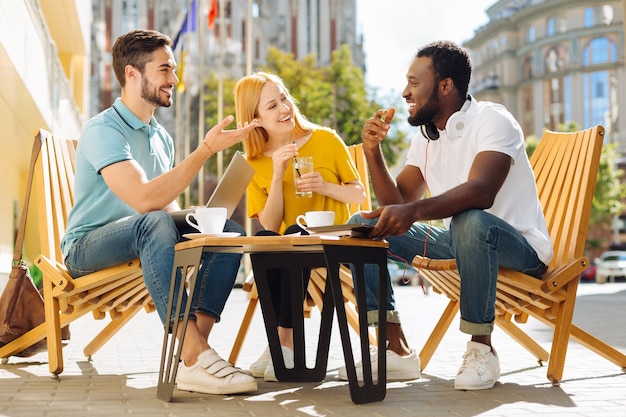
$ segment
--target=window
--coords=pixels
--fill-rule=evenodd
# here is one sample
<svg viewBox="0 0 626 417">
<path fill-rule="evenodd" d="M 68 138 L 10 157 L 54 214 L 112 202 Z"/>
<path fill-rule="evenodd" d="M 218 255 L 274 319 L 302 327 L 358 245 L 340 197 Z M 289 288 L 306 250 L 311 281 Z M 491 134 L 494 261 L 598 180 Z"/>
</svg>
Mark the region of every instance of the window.
<svg viewBox="0 0 626 417">
<path fill-rule="evenodd" d="M 532 57 L 528 56 L 530 57 L 525 58 L 523 62 L 523 67 L 522 76 L 524 81 L 529 80 L 533 77 L 533 61 Z"/>
<path fill-rule="evenodd" d="M 544 107 L 548 112 L 544 118 L 545 127 L 551 130 L 559 130 L 559 125 L 566 122 L 571 115 L 571 109 L 570 104 L 567 99 L 571 96 L 571 85 L 569 76 L 551 78 L 544 81 Z"/>
<path fill-rule="evenodd" d="M 605 37 L 591 39 L 590 43 L 583 50 L 583 64 L 586 66 L 597 64 L 608 63 L 617 61 L 617 50 L 615 44 L 609 39 Z"/>
<path fill-rule="evenodd" d="M 599 124 L 606 125 L 607 118 L 611 112 L 610 93 L 610 73 L 608 70 L 592 72 L 583 74 L 583 94 L 584 126 L 589 127 Z"/>
<path fill-rule="evenodd" d="M 546 36 L 551 37 L 555 35 L 556 31 L 556 19 L 555 17 L 551 17 L 547 19 Z"/>
<path fill-rule="evenodd" d="M 590 127 L 599 124 L 606 126 L 611 124 L 613 120 L 616 120 L 618 109 L 616 104 L 612 102 L 612 97 L 617 97 L 617 84 L 613 81 L 617 78 L 612 70 L 592 71 L 592 65 L 611 63 L 617 62 L 617 49 L 614 42 L 605 37 L 599 37 L 591 40 L 587 46 L 583 49 L 583 62 L 584 66 L 589 67 L 589 72 L 583 73 L 583 95 L 584 127 Z M 608 129 L 606 133 L 610 134 L 611 129 Z M 607 134 L 605 141 L 610 139 Z"/>
<path fill-rule="evenodd" d="M 531 43 L 535 41 L 535 30 L 534 26 L 530 26 L 527 28 L 527 32 L 526 36 L 527 42 Z"/>
<path fill-rule="evenodd" d="M 592 27 L 594 24 L 594 12 L 593 8 L 589 7 L 585 9 L 584 14 L 584 23 L 585 27 Z"/>
<path fill-rule="evenodd" d="M 570 76 L 565 76 L 563 80 L 563 87 L 564 109 L 564 118 L 565 122 L 572 121 L 572 110 L 571 87 L 571 81 Z"/>
</svg>

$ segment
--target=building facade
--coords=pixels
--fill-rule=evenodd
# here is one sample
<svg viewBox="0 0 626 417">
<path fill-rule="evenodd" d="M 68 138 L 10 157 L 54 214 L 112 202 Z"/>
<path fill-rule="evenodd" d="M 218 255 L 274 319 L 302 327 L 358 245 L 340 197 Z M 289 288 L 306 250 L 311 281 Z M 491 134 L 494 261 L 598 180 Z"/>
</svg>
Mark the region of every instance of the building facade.
<svg viewBox="0 0 626 417">
<path fill-rule="evenodd" d="M 527 135 L 533 134 L 540 138 L 545 129 L 558 130 L 560 125 L 574 121 L 584 129 L 601 123 L 606 129 L 606 141 L 618 143 L 623 154 L 626 149 L 626 118 L 620 116 L 620 110 L 626 107 L 624 55 L 624 1 L 580 0 L 499 0 L 486 11 L 489 18 L 488 23 L 476 31 L 474 37 L 463 44 L 471 51 L 474 70 L 470 90 L 478 100 L 490 100 L 504 104 L 513 112 Z"/>
<path fill-rule="evenodd" d="M 0 73 L 0 124 L 4 132 L 0 137 L 0 146 L 3 150 L 0 154 L 0 187 L 3 197 L 0 201 L 0 275 L 6 275 L 10 270 L 15 234 L 24 196 L 34 132 L 40 127 L 67 137 L 78 137 L 82 124 L 88 114 L 89 78 L 89 29 L 91 18 L 91 3 L 81 0 L 0 0 L 0 62 L 2 66 Z M 35 202 L 30 205 L 28 232 L 24 254 L 28 260 L 38 255 L 37 215 Z"/>
<path fill-rule="evenodd" d="M 605 143 L 616 143 L 621 156 L 617 161 L 618 167 L 626 168 L 626 118 L 619 113 L 626 108 L 626 75 L 624 63 L 624 10 L 626 0 L 500 0 L 487 9 L 489 22 L 474 32 L 475 36 L 464 44 L 471 52 L 474 70 L 470 91 L 478 100 L 489 100 L 501 103 L 508 107 L 520 123 L 526 135 L 533 135 L 540 138 L 544 130 L 561 130 L 564 124 L 575 122 L 584 129 L 600 124 L 606 128 Z M 611 237 L 603 228 L 593 228 L 591 234 L 606 244 L 620 245 L 626 235 L 626 213 L 613 220 Z"/>
<path fill-rule="evenodd" d="M 327 65 L 331 60 L 332 52 L 347 43 L 352 49 L 354 62 L 364 69 L 364 56 L 361 40 L 357 39 L 356 0 L 217 0 L 213 2 L 209 0 L 106 0 L 93 2 L 92 51 L 92 80 L 91 113 L 95 114 L 110 105 L 119 94 L 119 86 L 115 79 L 110 63 L 110 49 L 116 38 L 127 31 L 137 28 L 155 29 L 175 39 L 188 13 L 193 23 L 193 31 L 182 35 L 175 51 L 177 60 L 181 61 L 180 50 L 185 48 L 185 78 L 193 93 L 197 93 L 198 82 L 201 78 L 200 73 L 205 74 L 210 72 L 225 73 L 234 78 L 239 78 L 265 64 L 268 48 L 272 46 L 284 52 L 292 53 L 297 60 L 311 53 L 315 54 L 320 65 Z M 217 5 L 217 14 L 211 30 L 207 27 L 212 5 Z"/>
</svg>

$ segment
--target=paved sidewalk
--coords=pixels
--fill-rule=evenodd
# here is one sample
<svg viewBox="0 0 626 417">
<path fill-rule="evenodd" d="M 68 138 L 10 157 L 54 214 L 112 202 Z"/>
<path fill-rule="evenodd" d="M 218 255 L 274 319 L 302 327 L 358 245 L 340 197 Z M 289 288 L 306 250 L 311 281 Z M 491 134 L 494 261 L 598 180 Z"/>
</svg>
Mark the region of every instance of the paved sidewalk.
<svg viewBox="0 0 626 417">
<path fill-rule="evenodd" d="M 58 380 L 49 375 L 45 353 L 28 359 L 11 358 L 9 364 L 0 366 L 0 416 L 22 417 L 43 416 L 144 416 L 148 417 L 207 416 L 363 416 L 508 416 L 577 416 L 626 417 L 626 374 L 616 366 L 574 342 L 570 343 L 563 381 L 559 387 L 552 387 L 545 376 L 546 368 L 538 366 L 534 358 L 498 329 L 492 338 L 501 360 L 502 378 L 492 390 L 473 392 L 454 391 L 453 381 L 468 339 L 457 330 L 458 322 L 453 324 L 420 380 L 403 383 L 389 383 L 386 399 L 378 403 L 355 405 L 351 402 L 347 383 L 338 380 L 336 369 L 344 363 L 338 330 L 333 333 L 327 378 L 319 383 L 275 383 L 259 382 L 259 391 L 251 395 L 226 396 L 197 394 L 175 390 L 172 402 L 166 404 L 155 397 L 162 342 L 162 328 L 156 314 L 141 313 L 89 361 L 82 355 L 82 348 L 104 324 L 85 317 L 72 326 L 72 341 L 65 349 L 65 370 Z M 626 352 L 626 283 L 610 284 L 581 284 L 575 318 L 577 325 Z M 446 299 L 438 294 L 424 295 L 419 286 L 395 287 L 407 339 L 419 351 L 446 303 Z M 211 343 L 223 357 L 227 357 L 247 301 L 247 294 L 236 288 L 227 304 L 223 320 L 213 331 Z M 266 341 L 259 308 L 237 365 L 246 367 L 265 349 Z M 551 331 L 539 323 L 530 321 L 525 328 L 548 351 Z M 311 335 L 316 329 L 318 315 L 307 321 Z"/>
</svg>

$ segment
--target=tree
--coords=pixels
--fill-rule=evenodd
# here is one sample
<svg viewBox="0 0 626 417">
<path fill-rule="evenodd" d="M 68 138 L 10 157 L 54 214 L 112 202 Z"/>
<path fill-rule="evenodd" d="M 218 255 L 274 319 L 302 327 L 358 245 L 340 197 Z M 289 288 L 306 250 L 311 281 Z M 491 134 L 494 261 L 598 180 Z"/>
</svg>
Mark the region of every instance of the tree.
<svg viewBox="0 0 626 417">
<path fill-rule="evenodd" d="M 361 141 L 361 130 L 366 120 L 379 109 L 385 107 L 376 101 L 376 97 L 368 99 L 368 91 L 362 70 L 353 63 L 350 47 L 345 45 L 333 52 L 331 65 L 324 67 L 319 66 L 315 55 L 311 54 L 299 60 L 294 59 L 293 54 L 283 52 L 273 47 L 268 50 L 267 64 L 261 69 L 280 76 L 292 95 L 297 101 L 302 114 L 315 123 L 333 128 L 346 143 L 350 145 Z M 388 164 L 394 166 L 398 158 L 409 145 L 407 134 L 398 128 L 400 118 L 396 112 L 390 133 L 382 143 L 383 153 Z M 212 72 L 207 79 L 205 106 L 206 126 L 214 126 L 217 122 L 217 109 L 218 75 Z M 235 114 L 233 90 L 237 80 L 226 76 L 223 80 L 224 95 L 223 104 L 223 115 Z M 240 144 L 223 152 L 224 161 L 229 161 L 236 150 L 242 150 Z M 211 157 L 207 163 L 207 172 L 217 172 L 217 160 Z M 212 189 L 209 183 L 205 189 Z"/>
<path fill-rule="evenodd" d="M 353 63 L 350 47 L 345 45 L 333 52 L 331 65 L 327 67 L 318 67 L 313 53 L 301 60 L 294 60 L 292 54 L 284 53 L 273 47 L 268 50 L 267 64 L 264 69 L 281 77 L 292 94 L 299 102 L 299 107 L 303 114 L 313 122 L 334 128 L 346 143 L 350 145 L 361 141 L 361 130 L 366 120 L 383 106 L 367 97 L 367 91 L 362 70 Z M 402 151 L 408 147 L 405 133 L 393 128 L 390 135 L 382 143 L 383 153 L 389 165 L 394 165 Z M 391 125 L 396 124 L 399 119 L 395 118 Z"/>
<path fill-rule="evenodd" d="M 622 214 L 624 208 L 623 199 L 626 198 L 626 185 L 622 182 L 623 170 L 617 168 L 616 160 L 620 156 L 615 144 L 607 144 L 603 146 L 594 194 L 590 222 L 590 226 L 600 229 L 600 233 L 590 234 L 587 241 L 587 246 L 595 248 L 603 247 L 607 246 L 605 242 L 605 236 L 610 233 L 614 217 Z M 530 157 L 536 148 L 539 140 L 535 135 L 526 138 L 526 151 L 529 157 Z M 573 132 L 581 129 L 579 125 L 575 122 L 567 122 L 569 123 L 559 125 L 559 131 L 568 132 Z"/>
</svg>

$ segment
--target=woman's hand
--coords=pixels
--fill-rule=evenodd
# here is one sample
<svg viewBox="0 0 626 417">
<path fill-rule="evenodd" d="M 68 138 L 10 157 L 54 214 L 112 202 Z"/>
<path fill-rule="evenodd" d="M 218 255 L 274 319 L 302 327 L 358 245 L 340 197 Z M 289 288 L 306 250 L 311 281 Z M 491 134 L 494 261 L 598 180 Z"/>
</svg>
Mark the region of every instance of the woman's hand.
<svg viewBox="0 0 626 417">
<path fill-rule="evenodd" d="M 298 182 L 297 181 L 296 187 L 298 191 L 305 192 L 314 192 L 322 195 L 326 195 L 326 186 L 327 184 L 324 180 L 322 176 L 319 172 L 312 171 L 308 173 L 303 174 Z"/>
<path fill-rule="evenodd" d="M 298 149 L 295 143 L 290 143 L 279 148 L 274 151 L 272 155 L 273 167 L 273 178 L 279 178 L 282 182 L 282 179 L 289 164 L 298 153 L 297 149 Z"/>
</svg>

